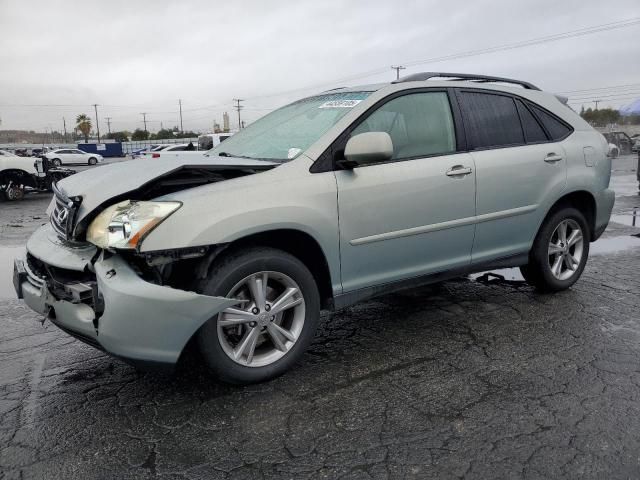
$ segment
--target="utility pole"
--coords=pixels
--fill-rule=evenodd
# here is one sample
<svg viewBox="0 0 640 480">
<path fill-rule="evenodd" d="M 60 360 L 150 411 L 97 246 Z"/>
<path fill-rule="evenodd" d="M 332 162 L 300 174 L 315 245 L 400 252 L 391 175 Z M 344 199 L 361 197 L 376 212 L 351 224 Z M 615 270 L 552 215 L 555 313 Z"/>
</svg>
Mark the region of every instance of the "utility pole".
<svg viewBox="0 0 640 480">
<path fill-rule="evenodd" d="M 145 133 L 147 131 L 146 116 L 147 112 L 142 112 L 141 114 L 143 117 L 144 127 L 144 129 Z"/>
<path fill-rule="evenodd" d="M 391 69 L 396 70 L 396 80 L 400 79 L 399 78 L 400 69 L 401 70 L 407 69 L 406 68 L 406 67 L 399 65 L 397 66 L 391 66 Z"/>
<path fill-rule="evenodd" d="M 107 121 L 108 129 L 108 133 L 110 136 L 111 132 L 110 127 L 111 122 L 111 118 L 113 117 L 105 117 L 106 122 Z"/>
<path fill-rule="evenodd" d="M 238 114 L 238 127 L 240 131 L 242 128 L 241 116 L 240 111 L 243 107 L 241 104 L 241 102 L 245 101 L 242 99 L 233 99 L 233 100 L 236 104 L 235 109 L 237 110 Z"/>
<path fill-rule="evenodd" d="M 64 139 L 65 144 L 67 140 L 66 120 L 63 116 L 63 123 Z"/>
<path fill-rule="evenodd" d="M 179 103 L 180 121 L 180 132 L 182 133 L 184 132 L 183 127 L 182 110 L 181 98 L 180 100 L 179 98 Z"/>
<path fill-rule="evenodd" d="M 98 139 L 98 143 L 100 143 L 100 139 L 99 122 L 97 108 L 98 104 L 93 104 L 95 112 L 96 123 L 97 135 Z"/>
<path fill-rule="evenodd" d="M 598 103 L 602 100 L 596 100 L 594 101 L 595 105 L 595 110 L 598 110 Z"/>
</svg>

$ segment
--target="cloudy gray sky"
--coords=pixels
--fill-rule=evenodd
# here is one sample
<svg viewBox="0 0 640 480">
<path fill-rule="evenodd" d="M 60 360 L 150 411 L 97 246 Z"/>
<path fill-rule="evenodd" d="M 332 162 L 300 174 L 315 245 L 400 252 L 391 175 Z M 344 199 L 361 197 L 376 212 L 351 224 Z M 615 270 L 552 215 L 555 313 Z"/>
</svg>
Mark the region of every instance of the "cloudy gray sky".
<svg viewBox="0 0 640 480">
<path fill-rule="evenodd" d="M 112 117 L 112 130 L 141 128 L 143 112 L 148 112 L 149 130 L 178 125 L 178 98 L 183 100 L 184 129 L 207 131 L 226 109 L 233 115 L 232 98 L 245 98 L 243 117 L 250 121 L 295 98 L 332 87 L 392 80 L 395 75 L 390 66 L 507 44 L 640 17 L 640 1 L 556 0 L 446 2 L 442 1 L 306 0 L 171 1 L 115 0 L 104 1 L 0 0 L 0 129 L 61 130 L 63 115 L 69 125 L 78 113 L 93 114 L 92 103 L 98 103 L 101 130 L 106 130 L 105 117 Z M 602 105 L 622 106 L 640 95 L 640 24 L 523 48 L 411 66 L 404 74 L 432 70 L 491 74 L 525 79 L 549 91 L 568 92 L 578 107 L 599 98 Z M 367 77 L 359 73 L 383 70 Z"/>
</svg>

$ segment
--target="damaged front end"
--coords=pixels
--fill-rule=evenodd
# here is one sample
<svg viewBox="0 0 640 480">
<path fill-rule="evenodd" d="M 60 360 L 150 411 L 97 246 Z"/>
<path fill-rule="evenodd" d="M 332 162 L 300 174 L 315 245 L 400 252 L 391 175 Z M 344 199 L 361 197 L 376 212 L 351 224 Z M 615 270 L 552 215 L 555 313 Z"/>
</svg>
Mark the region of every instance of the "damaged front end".
<svg viewBox="0 0 640 480">
<path fill-rule="evenodd" d="M 193 334 L 208 320 L 226 308 L 238 304 L 238 300 L 204 295 L 187 290 L 194 287 L 196 278 L 204 275 L 211 261 L 223 247 L 199 247 L 140 253 L 139 242 L 122 248 L 99 248 L 86 240 L 89 226 L 107 206 L 126 200 L 141 203 L 175 191 L 251 174 L 273 166 L 221 166 L 199 165 L 174 168 L 138 184 L 135 188 L 110 196 L 92 191 L 90 185 L 80 192 L 76 178 L 70 183 L 62 182 L 49 209 L 50 223 L 37 230 L 28 241 L 26 258 L 14 261 L 14 282 L 17 294 L 31 308 L 68 333 L 93 346 L 141 367 L 172 367 Z M 116 222 L 109 222 L 106 234 L 126 227 Z"/>
<path fill-rule="evenodd" d="M 71 244 L 64 244 L 49 225 L 44 225 L 28 241 L 26 258 L 16 260 L 14 268 L 14 281 L 18 295 L 30 307 L 70 334 L 96 347 L 136 365 L 146 367 L 170 367 L 176 363 L 184 347 L 192 336 L 207 320 L 226 308 L 237 304 L 239 300 L 203 295 L 152 282 L 141 277 L 139 267 L 118 254 L 98 250 L 94 247 L 77 247 Z M 141 256 L 139 262 L 147 262 Z M 60 266 L 64 261 L 66 268 Z"/>
</svg>

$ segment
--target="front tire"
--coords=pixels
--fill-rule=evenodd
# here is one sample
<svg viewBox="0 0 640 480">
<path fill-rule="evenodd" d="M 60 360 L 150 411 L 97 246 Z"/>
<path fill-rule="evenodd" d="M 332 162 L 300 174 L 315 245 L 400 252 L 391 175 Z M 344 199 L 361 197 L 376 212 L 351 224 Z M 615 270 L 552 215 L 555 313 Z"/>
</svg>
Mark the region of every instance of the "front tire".
<svg viewBox="0 0 640 480">
<path fill-rule="evenodd" d="M 580 211 L 572 207 L 565 207 L 554 212 L 545 219 L 537 235 L 530 253 L 528 265 L 520 268 L 523 276 L 527 282 L 543 292 L 557 292 L 571 287 L 580 277 L 586 265 L 589 251 L 590 234 L 585 217 Z"/>
<path fill-rule="evenodd" d="M 92 157 L 88 159 L 88 165 L 96 165 L 97 163 L 97 159 L 93 157 Z"/>
<path fill-rule="evenodd" d="M 51 160 L 51 162 L 52 166 L 56 167 L 60 167 L 62 164 L 61 160 L 57 158 L 55 158 Z"/>
<path fill-rule="evenodd" d="M 320 300 L 318 289 L 313 276 L 306 266 L 295 257 L 281 250 L 263 247 L 255 247 L 230 253 L 214 265 L 206 280 L 200 283 L 198 291 L 208 295 L 241 299 L 239 304 L 226 309 L 206 322 L 197 334 L 198 345 L 205 362 L 214 375 L 226 382 L 238 384 L 256 383 L 276 377 L 287 371 L 298 361 L 313 338 L 319 320 Z"/>
</svg>

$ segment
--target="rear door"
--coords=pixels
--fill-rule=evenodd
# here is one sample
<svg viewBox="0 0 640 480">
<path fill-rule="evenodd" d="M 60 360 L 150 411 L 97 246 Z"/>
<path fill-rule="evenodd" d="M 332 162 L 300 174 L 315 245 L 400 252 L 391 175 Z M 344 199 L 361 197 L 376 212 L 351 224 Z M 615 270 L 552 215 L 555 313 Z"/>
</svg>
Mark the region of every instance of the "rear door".
<svg viewBox="0 0 640 480">
<path fill-rule="evenodd" d="M 474 263 L 502 258 L 529 251 L 541 218 L 545 215 L 549 198 L 556 198 L 566 185 L 567 165 L 565 152 L 561 144 L 555 141 L 533 110 L 531 104 L 514 96 L 483 90 L 459 89 L 457 95 L 463 114 L 468 144 L 476 166 L 476 202 L 477 222 L 472 257 Z"/>
</svg>

